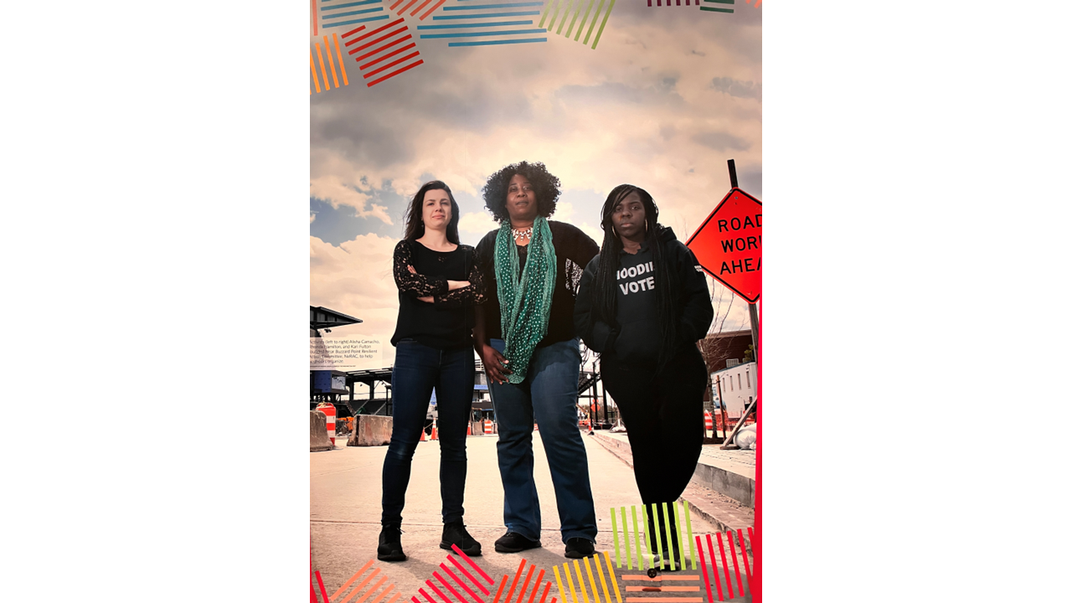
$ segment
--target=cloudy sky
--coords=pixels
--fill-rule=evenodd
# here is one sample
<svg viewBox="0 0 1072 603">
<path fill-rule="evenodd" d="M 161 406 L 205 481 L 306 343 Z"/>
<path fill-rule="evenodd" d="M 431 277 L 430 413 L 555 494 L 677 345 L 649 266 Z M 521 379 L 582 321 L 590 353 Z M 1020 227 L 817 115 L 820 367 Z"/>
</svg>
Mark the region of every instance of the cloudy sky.
<svg viewBox="0 0 1072 603">
<path fill-rule="evenodd" d="M 625 181 L 648 189 L 660 207 L 660 221 L 686 240 L 730 188 L 725 160 L 735 158 L 740 186 L 762 200 L 761 121 L 761 10 L 739 0 L 732 14 L 700 11 L 694 6 L 648 7 L 644 0 L 617 1 L 596 49 L 552 33 L 544 43 L 461 48 L 447 46 L 446 41 L 414 38 L 425 64 L 367 89 L 352 59 L 346 66 L 351 85 L 311 94 L 310 235 L 311 303 L 361 318 L 365 323 L 337 330 L 333 335 L 391 338 L 397 314 L 397 292 L 391 276 L 391 252 L 403 233 L 405 204 L 425 180 L 441 179 L 451 186 L 463 212 L 460 224 L 462 243 L 474 244 L 494 225 L 479 193 L 489 173 L 518 160 L 542 161 L 562 182 L 562 195 L 554 219 L 570 221 L 600 242 L 599 209 L 609 189 Z M 748 328 L 747 306 L 737 299 L 724 329 Z M 385 345 L 384 363 L 392 361 L 393 347 Z M 327 29 L 341 35 L 349 27 Z M 447 0 L 446 8 L 465 0 Z"/>
</svg>

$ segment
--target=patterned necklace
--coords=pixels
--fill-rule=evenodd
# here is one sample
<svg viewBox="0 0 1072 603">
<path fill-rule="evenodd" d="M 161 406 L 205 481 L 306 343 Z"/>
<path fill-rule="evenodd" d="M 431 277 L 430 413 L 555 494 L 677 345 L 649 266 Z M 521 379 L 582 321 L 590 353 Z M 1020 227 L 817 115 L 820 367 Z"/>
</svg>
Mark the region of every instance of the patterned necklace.
<svg viewBox="0 0 1072 603">
<path fill-rule="evenodd" d="M 533 229 L 534 228 L 530 227 L 526 229 L 515 229 L 511 228 L 512 235 L 516 242 L 523 239 L 527 239 L 531 240 Z"/>
</svg>

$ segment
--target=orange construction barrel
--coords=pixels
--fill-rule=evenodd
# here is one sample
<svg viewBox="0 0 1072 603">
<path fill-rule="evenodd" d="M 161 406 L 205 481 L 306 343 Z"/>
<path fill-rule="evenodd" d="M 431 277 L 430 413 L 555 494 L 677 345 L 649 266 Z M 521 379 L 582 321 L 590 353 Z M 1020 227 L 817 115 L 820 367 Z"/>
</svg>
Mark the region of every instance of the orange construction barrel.
<svg viewBox="0 0 1072 603">
<path fill-rule="evenodd" d="M 327 420 L 327 434 L 333 446 L 335 445 L 335 431 L 336 409 L 330 402 L 323 402 L 317 405 L 317 409 L 325 413 Z"/>
</svg>

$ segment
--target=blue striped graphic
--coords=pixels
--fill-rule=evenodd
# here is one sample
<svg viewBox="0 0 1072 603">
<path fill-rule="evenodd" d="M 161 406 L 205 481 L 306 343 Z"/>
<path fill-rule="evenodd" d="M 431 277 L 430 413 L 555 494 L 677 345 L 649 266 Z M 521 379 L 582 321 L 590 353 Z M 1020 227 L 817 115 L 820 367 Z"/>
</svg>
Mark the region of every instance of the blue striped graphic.
<svg viewBox="0 0 1072 603">
<path fill-rule="evenodd" d="M 362 10 L 343 13 L 327 15 L 322 15 L 322 19 L 330 19 L 369 13 L 382 11 L 384 9 L 381 7 L 374 8 Z"/>
<path fill-rule="evenodd" d="M 459 46 L 481 46 L 488 45 L 511 44 L 541 42 L 546 42 L 548 38 L 536 38 L 534 39 L 523 39 L 505 40 L 485 41 L 463 42 L 451 42 L 447 45 L 452 47 Z"/>
<path fill-rule="evenodd" d="M 491 13 L 468 15 L 459 15 L 437 16 L 431 17 L 435 20 L 448 20 L 467 19 L 488 18 L 503 17 L 526 16 L 532 16 L 539 15 L 541 11 L 520 11 L 522 12 L 506 13 Z"/>
<path fill-rule="evenodd" d="M 520 2 L 522 3 L 502 4 L 479 5 L 467 6 L 462 6 L 444 7 L 443 11 L 454 10 L 475 10 L 480 9 L 505 8 L 531 6 L 542 6 L 544 2 Z"/>
<path fill-rule="evenodd" d="M 423 39 L 446 38 L 453 38 L 479 36 L 486 36 L 510 34 L 520 35 L 523 34 L 546 33 L 546 29 L 532 29 L 528 30 L 514 30 L 498 32 L 478 32 L 458 33 L 436 34 L 423 34 L 419 37 Z"/>
<path fill-rule="evenodd" d="M 330 23 L 326 23 L 321 26 L 324 28 L 335 27 L 339 26 L 362 23 L 386 19 L 388 19 L 390 15 L 382 15 L 378 16 L 342 22 Z"/>
<path fill-rule="evenodd" d="M 488 23 L 465 24 L 435 25 L 417 26 L 417 30 L 440 29 L 451 29 L 500 26 L 513 25 L 530 25 L 534 22 L 531 20 L 526 20 L 522 21 L 515 21 Z"/>
<path fill-rule="evenodd" d="M 361 0 L 363 1 L 349 3 L 330 6 L 322 6 L 320 11 L 332 10 L 344 8 L 349 7 L 373 4 L 380 2 L 382 0 Z"/>
</svg>

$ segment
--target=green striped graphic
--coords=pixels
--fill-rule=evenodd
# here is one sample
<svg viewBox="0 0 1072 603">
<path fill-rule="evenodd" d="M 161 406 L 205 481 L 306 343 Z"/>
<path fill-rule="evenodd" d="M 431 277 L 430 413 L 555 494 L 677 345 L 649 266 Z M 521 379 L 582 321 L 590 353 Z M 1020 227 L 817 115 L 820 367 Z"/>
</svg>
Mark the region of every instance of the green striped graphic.
<svg viewBox="0 0 1072 603">
<path fill-rule="evenodd" d="M 596 0 L 549 0 L 542 12 L 538 27 L 544 27 L 545 22 L 548 32 L 570 38 L 587 46 L 591 39 L 591 48 L 596 49 L 616 0 L 599 0 L 597 5 Z M 728 0 L 716 0 L 723 3 Z M 595 30 L 595 37 L 591 36 Z M 598 21 L 599 27 L 595 29 Z"/>
<path fill-rule="evenodd" d="M 662 509 L 663 522 L 653 521 L 654 531 L 649 531 L 648 516 L 659 517 L 656 504 L 630 506 L 630 514 L 632 518 L 632 531 L 631 535 L 628 526 L 628 515 L 624 506 L 620 508 L 621 535 L 618 531 L 619 509 L 611 508 L 611 525 L 614 541 L 615 567 L 634 569 L 632 549 L 635 548 L 636 569 L 645 570 L 645 559 L 649 568 L 657 565 L 654 560 L 657 555 L 661 562 L 668 562 L 671 572 L 677 568 L 685 569 L 687 564 L 686 559 L 685 541 L 689 542 L 688 551 L 692 570 L 697 569 L 697 556 L 691 523 L 691 513 L 687 501 L 670 503 L 658 503 Z M 663 533 L 669 535 L 673 530 L 679 534 L 676 550 L 663 550 L 663 540 L 667 540 L 667 545 L 671 544 L 670 538 L 662 538 Z M 626 558 L 623 564 L 622 553 L 623 547 Z M 640 517 L 638 522 L 637 511 L 638 506 L 640 511 Z"/>
<path fill-rule="evenodd" d="M 734 13 L 733 9 L 711 7 L 705 6 L 701 6 L 699 10 L 705 11 L 709 11 L 727 13 Z M 734 4 L 734 0 L 702 0 L 706 3 L 729 4 L 731 5 Z"/>
</svg>

